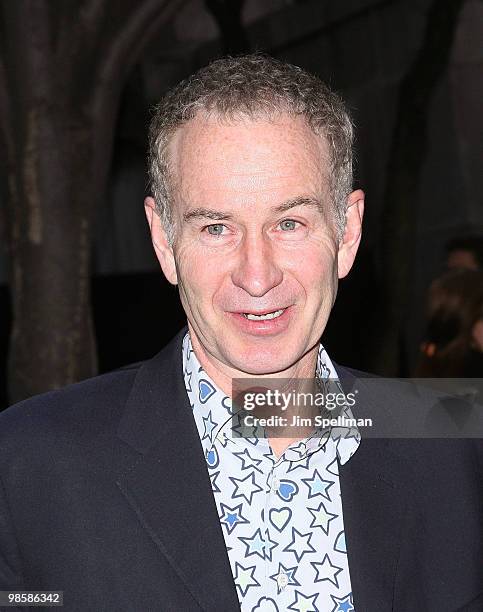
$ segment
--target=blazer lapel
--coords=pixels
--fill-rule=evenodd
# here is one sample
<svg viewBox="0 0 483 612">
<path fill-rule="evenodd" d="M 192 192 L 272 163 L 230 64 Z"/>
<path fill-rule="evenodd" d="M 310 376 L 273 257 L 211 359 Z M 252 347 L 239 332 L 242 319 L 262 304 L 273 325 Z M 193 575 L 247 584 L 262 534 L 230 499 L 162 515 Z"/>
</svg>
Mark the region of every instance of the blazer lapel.
<svg viewBox="0 0 483 612">
<path fill-rule="evenodd" d="M 386 441 L 363 439 L 359 448 L 347 463 L 340 468 L 340 480 L 344 522 L 350 574 L 355 610 L 359 612 L 371 612 L 375 610 L 393 610 L 393 594 L 403 514 L 403 508 L 393 484 L 388 480 L 374 462 L 374 455 L 378 456 L 383 463 L 387 458 L 381 450 Z"/>
<path fill-rule="evenodd" d="M 393 598 L 399 548 L 402 535 L 402 528 L 405 506 L 395 476 L 402 470 L 390 447 L 390 440 L 364 438 L 364 432 L 360 431 L 363 437 L 357 450 L 347 463 L 340 468 L 340 481 L 345 532 L 354 605 L 356 612 L 372 612 L 376 610 L 389 611 L 393 609 Z M 353 408 L 354 417 L 358 418 L 357 405 L 364 406 L 364 413 L 360 417 L 370 417 L 372 412 L 371 399 L 363 392 L 364 386 L 358 383 L 358 404 Z M 345 389 L 352 388 L 356 381 L 355 377 L 347 371 L 339 368 L 340 380 Z M 376 414 L 380 411 L 375 409 Z"/>
<path fill-rule="evenodd" d="M 202 609 L 209 610 L 239 610 L 239 604 L 203 452 L 184 385 L 182 370 L 182 343 L 185 327 L 160 354 L 142 366 L 136 377 L 118 433 L 119 437 L 137 450 L 140 455 L 135 465 L 119 478 L 118 485 L 145 528 Z"/>
</svg>

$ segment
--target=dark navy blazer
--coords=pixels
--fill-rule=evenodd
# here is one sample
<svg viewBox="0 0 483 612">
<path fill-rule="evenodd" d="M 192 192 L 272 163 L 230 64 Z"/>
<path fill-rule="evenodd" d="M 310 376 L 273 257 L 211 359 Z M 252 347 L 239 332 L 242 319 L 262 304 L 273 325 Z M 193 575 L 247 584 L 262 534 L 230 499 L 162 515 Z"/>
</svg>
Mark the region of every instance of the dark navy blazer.
<svg viewBox="0 0 483 612">
<path fill-rule="evenodd" d="M 234 611 L 240 608 L 202 450 L 183 382 L 181 344 L 186 328 L 152 360 L 22 402 L 0 414 L 0 590 L 63 590 L 65 612 Z M 483 442 L 467 440 L 423 440 L 363 439 L 357 452 L 341 470 L 341 488 L 350 573 L 356 612 L 483 612 Z M 350 379 L 350 372 L 338 367 L 342 379 Z"/>
</svg>

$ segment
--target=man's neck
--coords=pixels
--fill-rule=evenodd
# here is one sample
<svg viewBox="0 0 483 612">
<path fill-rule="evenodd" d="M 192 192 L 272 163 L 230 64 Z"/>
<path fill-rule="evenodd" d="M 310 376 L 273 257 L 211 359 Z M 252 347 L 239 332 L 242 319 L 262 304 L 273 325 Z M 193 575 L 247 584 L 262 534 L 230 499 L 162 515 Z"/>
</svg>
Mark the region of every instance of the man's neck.
<svg viewBox="0 0 483 612">
<path fill-rule="evenodd" d="M 194 333 L 190 333 L 191 345 L 200 364 L 206 373 L 211 379 L 227 396 L 232 397 L 233 390 L 232 386 L 233 378 L 240 378 L 255 377 L 255 375 L 240 371 L 230 368 L 206 352 Z M 314 378 L 315 374 L 319 345 L 317 344 L 312 350 L 307 353 L 295 364 L 283 372 L 256 375 L 257 380 L 264 378 L 297 379 L 309 379 Z M 268 436 L 268 441 L 274 454 L 279 458 L 290 444 L 302 440 L 306 436 L 292 437 L 272 437 Z"/>
<path fill-rule="evenodd" d="M 277 459 L 281 456 L 284 452 L 292 443 L 297 442 L 304 438 L 272 438 L 268 437 L 268 441 L 271 448 Z"/>
</svg>

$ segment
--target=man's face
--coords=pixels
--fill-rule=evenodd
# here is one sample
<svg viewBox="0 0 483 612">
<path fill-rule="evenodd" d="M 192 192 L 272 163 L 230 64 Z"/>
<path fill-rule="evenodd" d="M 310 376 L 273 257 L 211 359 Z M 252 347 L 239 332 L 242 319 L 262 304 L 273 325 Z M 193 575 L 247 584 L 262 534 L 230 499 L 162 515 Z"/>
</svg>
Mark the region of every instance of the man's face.
<svg viewBox="0 0 483 612">
<path fill-rule="evenodd" d="M 194 344 L 214 368 L 231 377 L 286 372 L 316 346 L 325 326 L 336 295 L 338 278 L 349 272 L 359 241 L 363 194 L 355 191 L 349 203 L 355 211 L 359 230 L 351 221 L 344 241 L 338 241 L 332 214 L 328 186 L 329 159 L 325 142 L 314 134 L 302 119 L 282 115 L 275 121 L 249 120 L 230 123 L 220 120 L 195 118 L 176 132 L 169 147 L 173 178 L 173 214 L 176 231 L 173 248 L 169 249 L 159 218 L 153 212 L 153 200 L 146 202 L 154 243 L 164 272 L 170 282 L 177 283 Z"/>
</svg>

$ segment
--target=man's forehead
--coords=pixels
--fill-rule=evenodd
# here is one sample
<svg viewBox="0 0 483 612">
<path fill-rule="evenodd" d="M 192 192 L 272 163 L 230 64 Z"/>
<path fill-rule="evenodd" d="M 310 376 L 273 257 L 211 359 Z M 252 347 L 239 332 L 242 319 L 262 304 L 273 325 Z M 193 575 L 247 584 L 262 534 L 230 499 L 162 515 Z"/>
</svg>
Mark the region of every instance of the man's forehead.
<svg viewBox="0 0 483 612">
<path fill-rule="evenodd" d="M 247 116 L 243 115 L 233 118 L 214 115 L 199 114 L 181 126 L 172 134 L 168 147 L 171 152 L 191 150 L 197 147 L 207 147 L 212 146 L 218 148 L 227 147 L 233 144 L 238 145 L 242 142 L 253 149 L 270 141 L 275 135 L 278 140 L 282 137 L 286 142 L 301 147 L 306 151 L 317 149 L 324 157 L 328 157 L 328 146 L 325 137 L 321 134 L 316 134 L 302 116 L 296 116 L 286 113 L 278 113 L 270 116 L 264 115 Z"/>
<path fill-rule="evenodd" d="M 260 117 L 231 120 L 215 117 L 197 117 L 181 127 L 173 134 L 168 149 L 168 155 L 171 173 L 178 185 L 195 182 L 198 187 L 200 183 L 216 184 L 221 180 L 225 182 L 224 188 L 230 188 L 230 181 L 238 188 L 244 176 L 249 178 L 244 187 L 250 189 L 262 188 L 268 182 L 272 187 L 279 179 L 282 183 L 294 175 L 301 175 L 305 180 L 320 176 L 327 177 L 330 165 L 327 141 L 314 133 L 303 118 L 282 114 L 272 118 Z"/>
</svg>

